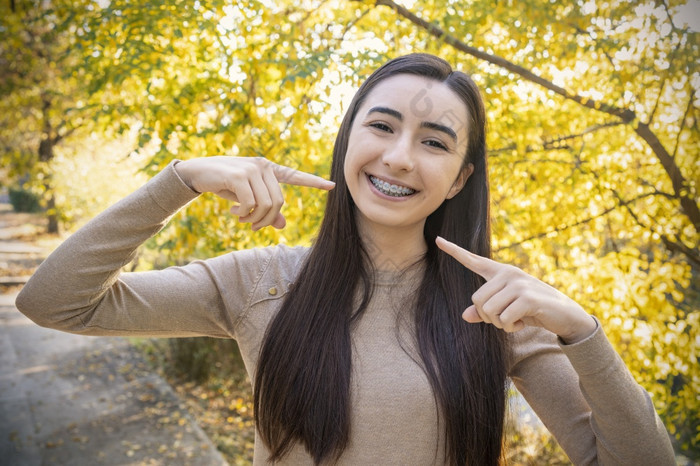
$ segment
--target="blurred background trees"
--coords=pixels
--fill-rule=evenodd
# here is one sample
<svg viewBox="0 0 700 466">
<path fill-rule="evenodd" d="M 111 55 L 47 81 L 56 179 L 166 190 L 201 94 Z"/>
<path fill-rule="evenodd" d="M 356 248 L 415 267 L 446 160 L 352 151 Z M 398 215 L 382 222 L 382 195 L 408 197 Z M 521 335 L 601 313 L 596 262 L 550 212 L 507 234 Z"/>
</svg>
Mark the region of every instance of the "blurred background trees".
<svg viewBox="0 0 700 466">
<path fill-rule="evenodd" d="M 0 179 L 5 184 L 37 195 L 55 227 L 74 228 L 174 159 L 220 154 L 260 156 L 306 171 L 328 174 L 334 136 L 345 106 L 362 79 L 388 58 L 422 50 L 440 55 L 473 77 L 483 90 L 488 112 L 495 257 L 514 264 L 558 287 L 595 314 L 638 381 L 652 394 L 655 405 L 681 448 L 696 455 L 700 449 L 699 367 L 700 281 L 699 139 L 700 73 L 698 65 L 700 7 L 696 1 L 456 1 L 228 1 L 13 1 L 0 5 Z M 224 201 L 206 196 L 182 211 L 161 234 L 149 242 L 136 268 L 161 266 L 236 249 L 275 243 L 311 244 L 324 204 L 309 189 L 285 187 L 285 214 L 293 228 L 256 232 L 238 228 Z M 179 355 L 179 346 L 210 343 L 172 342 Z"/>
</svg>

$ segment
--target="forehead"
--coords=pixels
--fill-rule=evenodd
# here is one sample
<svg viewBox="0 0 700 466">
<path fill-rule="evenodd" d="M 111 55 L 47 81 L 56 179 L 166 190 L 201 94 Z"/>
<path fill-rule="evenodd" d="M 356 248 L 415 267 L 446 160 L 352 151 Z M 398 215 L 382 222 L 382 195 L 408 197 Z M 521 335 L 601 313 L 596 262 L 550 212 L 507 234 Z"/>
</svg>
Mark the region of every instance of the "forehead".
<svg viewBox="0 0 700 466">
<path fill-rule="evenodd" d="M 377 106 L 388 107 L 400 112 L 406 121 L 429 122 L 438 123 L 452 128 L 460 138 L 466 138 L 468 117 L 466 106 L 458 94 L 448 87 L 445 83 L 420 76 L 401 74 L 386 79 L 377 84 L 368 94 L 358 112 L 357 117 L 363 118 L 369 110 Z"/>
</svg>

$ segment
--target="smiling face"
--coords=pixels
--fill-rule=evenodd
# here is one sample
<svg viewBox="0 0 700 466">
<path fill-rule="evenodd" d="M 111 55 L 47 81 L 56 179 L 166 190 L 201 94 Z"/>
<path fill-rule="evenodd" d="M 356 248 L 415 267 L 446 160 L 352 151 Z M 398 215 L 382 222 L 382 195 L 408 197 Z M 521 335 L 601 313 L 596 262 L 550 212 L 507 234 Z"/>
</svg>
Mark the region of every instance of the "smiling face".
<svg viewBox="0 0 700 466">
<path fill-rule="evenodd" d="M 401 228 L 405 231 L 422 231 L 426 218 L 440 206 L 444 200 L 452 197 L 463 187 L 472 170 L 471 164 L 464 165 L 468 139 L 468 117 L 466 108 L 460 97 L 444 83 L 415 75 L 399 74 L 380 82 L 367 96 L 357 112 L 351 129 L 344 165 L 344 174 L 350 193 L 357 208 L 357 219 L 362 229 L 377 227 Z"/>
</svg>

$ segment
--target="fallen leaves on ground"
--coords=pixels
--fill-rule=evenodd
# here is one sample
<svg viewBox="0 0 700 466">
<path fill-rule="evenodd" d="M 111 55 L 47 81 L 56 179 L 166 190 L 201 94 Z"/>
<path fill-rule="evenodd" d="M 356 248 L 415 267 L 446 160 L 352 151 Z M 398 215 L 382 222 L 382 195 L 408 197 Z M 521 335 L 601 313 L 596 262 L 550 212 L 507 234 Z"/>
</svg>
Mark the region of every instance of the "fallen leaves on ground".
<svg viewBox="0 0 700 466">
<path fill-rule="evenodd" d="M 250 382 L 241 366 L 221 370 L 204 382 L 188 381 L 179 376 L 168 357 L 167 345 L 164 340 L 144 340 L 135 344 L 152 364 L 154 369 L 167 380 L 183 401 L 190 414 L 204 431 L 231 465 L 251 465 L 253 460 L 255 432 L 253 415 L 252 392 Z M 167 422 L 180 422 L 183 418 L 177 418 L 179 413 L 170 415 Z"/>
</svg>

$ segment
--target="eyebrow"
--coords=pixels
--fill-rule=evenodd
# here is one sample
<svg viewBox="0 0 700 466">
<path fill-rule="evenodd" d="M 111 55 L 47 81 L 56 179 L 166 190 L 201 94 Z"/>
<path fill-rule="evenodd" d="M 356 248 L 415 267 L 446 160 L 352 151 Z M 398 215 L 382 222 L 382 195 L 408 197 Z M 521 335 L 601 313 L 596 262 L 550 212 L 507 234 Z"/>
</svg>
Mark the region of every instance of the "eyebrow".
<svg viewBox="0 0 700 466">
<path fill-rule="evenodd" d="M 432 122 L 422 122 L 420 126 L 426 128 L 435 130 L 440 131 L 446 134 L 452 138 L 455 143 L 457 142 L 457 136 L 454 130 L 447 126 Z"/>
<path fill-rule="evenodd" d="M 420 123 L 420 127 L 434 130 L 442 132 L 449 136 L 455 142 L 457 142 L 457 136 L 454 130 L 447 126 L 438 123 L 425 121 Z M 403 115 L 399 111 L 386 107 L 378 106 L 370 109 L 367 113 L 368 115 L 372 113 L 381 113 L 386 114 L 392 116 L 398 120 L 403 122 Z"/>
<path fill-rule="evenodd" d="M 368 115 L 372 113 L 381 113 L 389 115 L 394 117 L 400 121 L 403 121 L 403 115 L 399 112 L 396 110 L 387 107 L 383 107 L 379 106 L 378 107 L 374 107 L 370 109 L 367 113 Z"/>
</svg>

